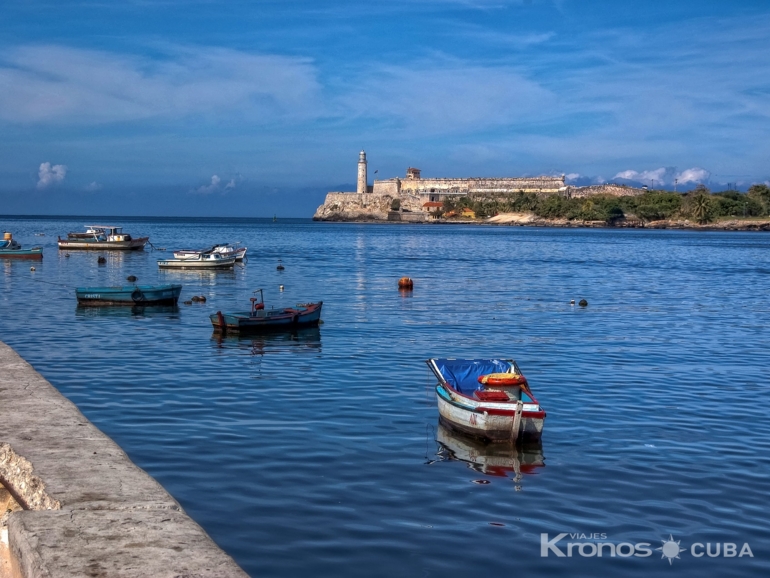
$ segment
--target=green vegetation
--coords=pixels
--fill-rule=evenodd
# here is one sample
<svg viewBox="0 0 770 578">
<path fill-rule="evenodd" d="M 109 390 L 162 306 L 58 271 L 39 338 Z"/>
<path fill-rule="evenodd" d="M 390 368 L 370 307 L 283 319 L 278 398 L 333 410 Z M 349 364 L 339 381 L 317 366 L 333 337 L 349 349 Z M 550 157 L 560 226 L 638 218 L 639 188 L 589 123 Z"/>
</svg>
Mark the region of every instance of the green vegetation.
<svg viewBox="0 0 770 578">
<path fill-rule="evenodd" d="M 487 218 L 500 213 L 530 212 L 541 218 L 613 222 L 623 219 L 649 221 L 668 219 L 688 219 L 703 224 L 723 217 L 770 217 L 770 188 L 765 185 L 753 185 L 746 194 L 735 191 L 729 191 L 712 194 L 705 186 L 699 185 L 695 190 L 682 194 L 658 190 L 646 192 L 638 196 L 624 196 L 598 195 L 586 198 L 567 198 L 557 194 L 541 195 L 521 191 L 492 198 L 478 195 L 445 199 L 442 213 L 447 216 L 459 215 L 463 208 L 471 208 L 478 218 Z"/>
</svg>

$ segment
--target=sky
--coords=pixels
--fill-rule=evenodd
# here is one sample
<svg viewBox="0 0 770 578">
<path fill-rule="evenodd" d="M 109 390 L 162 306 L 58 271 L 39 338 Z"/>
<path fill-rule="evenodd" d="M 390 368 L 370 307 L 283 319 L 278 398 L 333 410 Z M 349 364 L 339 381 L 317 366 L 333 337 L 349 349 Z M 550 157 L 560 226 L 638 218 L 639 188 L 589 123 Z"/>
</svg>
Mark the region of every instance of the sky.
<svg viewBox="0 0 770 578">
<path fill-rule="evenodd" d="M 0 214 L 310 217 L 328 191 L 355 190 L 357 152 L 367 150 L 370 178 L 404 177 L 407 166 L 419 167 L 425 177 L 505 177 L 566 174 L 570 183 L 630 182 L 682 190 L 703 183 L 715 191 L 770 181 L 770 2 L 764 1 L 426 0 L 316 1 L 110 0 L 68 1 L 6 0 L 0 3 Z"/>
</svg>

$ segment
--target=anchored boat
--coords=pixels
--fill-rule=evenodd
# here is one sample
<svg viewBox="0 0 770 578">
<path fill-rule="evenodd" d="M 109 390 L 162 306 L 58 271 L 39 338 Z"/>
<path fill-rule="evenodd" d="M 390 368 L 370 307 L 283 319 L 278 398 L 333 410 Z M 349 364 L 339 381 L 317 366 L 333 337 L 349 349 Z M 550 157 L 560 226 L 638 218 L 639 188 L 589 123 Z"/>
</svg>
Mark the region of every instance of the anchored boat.
<svg viewBox="0 0 770 578">
<path fill-rule="evenodd" d="M 154 286 L 148 285 L 141 285 L 106 287 L 86 287 L 76 288 L 76 294 L 79 306 L 133 306 L 176 305 L 183 285 L 175 284 Z"/>
<path fill-rule="evenodd" d="M 13 239 L 11 232 L 4 232 L 2 241 L 0 241 L 0 257 L 5 258 L 20 258 L 41 260 L 43 256 L 42 251 L 44 250 L 39 246 L 28 249 L 23 249 L 19 243 Z"/>
<path fill-rule="evenodd" d="M 319 325 L 323 302 L 299 304 L 292 308 L 265 309 L 262 288 L 254 291 L 255 297 L 251 298 L 251 311 L 231 313 L 223 313 L 219 311 L 209 317 L 215 332 L 228 333 L 256 333 L 272 331 L 291 331 L 301 327 L 313 327 Z"/>
<path fill-rule="evenodd" d="M 158 260 L 158 267 L 168 269 L 232 269 L 236 261 L 236 257 L 224 257 L 218 253 L 198 253 L 198 255 L 181 258 Z"/>
<path fill-rule="evenodd" d="M 445 423 L 463 433 L 492 442 L 527 440 L 538 440 L 541 436 L 546 413 L 532 393 L 526 380 L 514 360 L 488 359 L 449 359 L 433 358 L 425 361 L 438 379 L 436 391 L 439 412 Z"/>
<path fill-rule="evenodd" d="M 226 258 L 235 257 L 236 261 L 243 261 L 246 255 L 247 247 L 240 247 L 240 242 L 233 245 L 228 243 L 214 245 L 210 248 L 198 250 L 178 250 L 173 253 L 175 259 L 196 259 L 201 255 L 216 253 Z"/>
<path fill-rule="evenodd" d="M 123 232 L 121 227 L 98 225 L 86 225 L 87 232 L 83 233 L 68 233 L 67 239 L 58 238 L 58 249 L 93 250 L 142 250 L 150 237 L 133 238 L 128 234 Z"/>
</svg>

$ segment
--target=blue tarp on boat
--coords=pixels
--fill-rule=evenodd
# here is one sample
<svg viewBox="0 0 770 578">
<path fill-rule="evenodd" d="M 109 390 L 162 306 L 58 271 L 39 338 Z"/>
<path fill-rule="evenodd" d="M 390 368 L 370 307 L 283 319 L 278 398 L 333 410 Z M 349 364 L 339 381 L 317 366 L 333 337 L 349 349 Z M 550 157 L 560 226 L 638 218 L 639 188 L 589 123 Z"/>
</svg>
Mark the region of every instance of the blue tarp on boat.
<svg viewBox="0 0 770 578">
<path fill-rule="evenodd" d="M 471 395 L 473 391 L 482 387 L 477 381 L 480 376 L 492 373 L 503 373 L 511 371 L 512 365 L 510 361 L 494 359 L 479 359 L 475 360 L 459 359 L 434 359 L 435 364 L 443 377 L 452 387 L 464 394 Z"/>
</svg>

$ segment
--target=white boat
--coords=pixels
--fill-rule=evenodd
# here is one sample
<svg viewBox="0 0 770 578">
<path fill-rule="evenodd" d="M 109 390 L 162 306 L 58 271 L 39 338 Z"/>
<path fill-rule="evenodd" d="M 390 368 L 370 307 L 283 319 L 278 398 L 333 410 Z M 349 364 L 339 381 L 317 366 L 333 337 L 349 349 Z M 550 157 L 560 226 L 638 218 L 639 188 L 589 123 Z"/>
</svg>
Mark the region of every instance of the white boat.
<svg viewBox="0 0 770 578">
<path fill-rule="evenodd" d="M 245 257 L 247 249 L 246 247 L 240 247 L 238 242 L 234 245 L 227 243 L 223 244 L 218 244 L 208 249 L 194 250 L 178 250 L 173 253 L 175 259 L 196 259 L 203 254 L 217 253 L 224 257 L 235 257 L 236 261 L 243 261 Z"/>
<path fill-rule="evenodd" d="M 433 359 L 427 360 L 427 364 L 439 381 L 436 391 L 439 414 L 448 425 L 461 432 L 491 442 L 496 442 L 540 439 L 546 414 L 532 393 L 526 380 L 514 360 L 486 359 Z"/>
<path fill-rule="evenodd" d="M 187 257 L 179 259 L 164 259 L 158 260 L 158 264 L 159 268 L 192 269 L 232 269 L 236 261 L 235 257 L 224 257 L 217 253 L 209 253 L 205 254 L 201 253 L 194 257 Z"/>
</svg>

